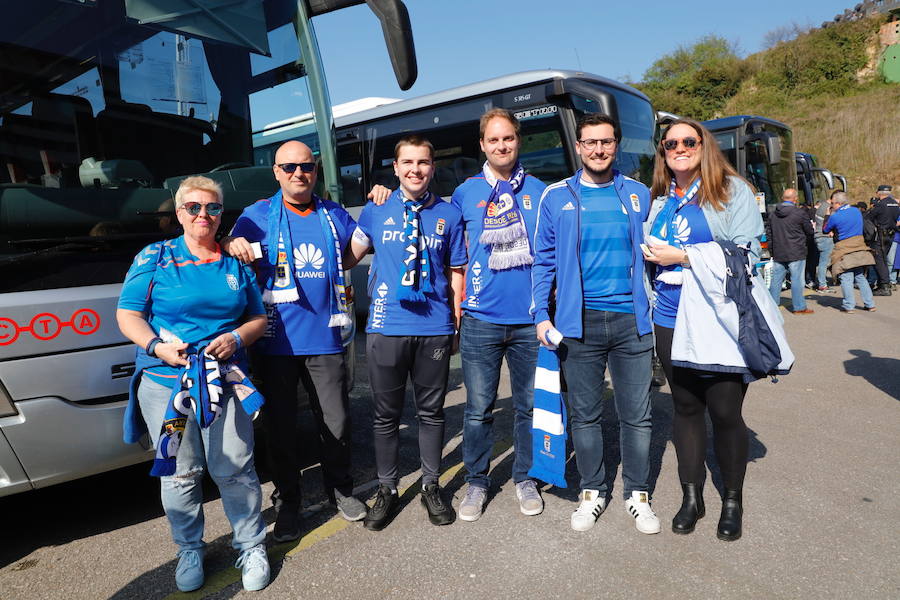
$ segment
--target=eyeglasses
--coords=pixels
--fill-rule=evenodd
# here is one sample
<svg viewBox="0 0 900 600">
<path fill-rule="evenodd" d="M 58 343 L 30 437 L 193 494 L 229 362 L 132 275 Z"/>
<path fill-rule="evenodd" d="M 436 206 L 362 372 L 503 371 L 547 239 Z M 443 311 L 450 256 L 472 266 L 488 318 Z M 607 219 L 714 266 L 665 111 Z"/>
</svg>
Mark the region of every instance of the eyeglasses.
<svg viewBox="0 0 900 600">
<path fill-rule="evenodd" d="M 588 139 L 578 140 L 579 143 L 587 150 L 591 151 L 595 149 L 598 144 L 604 149 L 608 150 L 612 148 L 616 145 L 616 138 L 605 138 L 603 139 Z"/>
<path fill-rule="evenodd" d="M 316 167 L 316 162 L 304 162 L 302 163 L 284 163 L 276 165 L 283 171 L 289 174 L 293 174 L 298 167 L 304 173 L 310 173 L 314 171 Z"/>
<path fill-rule="evenodd" d="M 682 139 L 667 139 L 662 142 L 662 147 L 667 151 L 674 151 L 678 146 L 679 142 L 683 144 L 685 148 L 692 149 L 702 142 L 695 137 L 686 137 Z"/>
<path fill-rule="evenodd" d="M 208 216 L 218 216 L 222 214 L 224 207 L 222 203 L 214 202 L 204 204 L 193 202 L 182 204 L 182 207 L 190 216 L 198 216 L 204 207 Z"/>
</svg>

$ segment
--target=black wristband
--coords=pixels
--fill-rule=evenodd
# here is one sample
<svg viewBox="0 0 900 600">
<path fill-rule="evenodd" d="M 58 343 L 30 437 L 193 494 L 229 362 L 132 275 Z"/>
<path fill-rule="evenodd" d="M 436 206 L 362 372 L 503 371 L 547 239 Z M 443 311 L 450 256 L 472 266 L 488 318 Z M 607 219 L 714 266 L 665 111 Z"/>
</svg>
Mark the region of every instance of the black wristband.
<svg viewBox="0 0 900 600">
<path fill-rule="evenodd" d="M 148 343 L 145 348 L 146 354 L 152 357 L 156 357 L 155 348 L 158 344 L 164 341 L 159 337 L 153 337 Z"/>
</svg>

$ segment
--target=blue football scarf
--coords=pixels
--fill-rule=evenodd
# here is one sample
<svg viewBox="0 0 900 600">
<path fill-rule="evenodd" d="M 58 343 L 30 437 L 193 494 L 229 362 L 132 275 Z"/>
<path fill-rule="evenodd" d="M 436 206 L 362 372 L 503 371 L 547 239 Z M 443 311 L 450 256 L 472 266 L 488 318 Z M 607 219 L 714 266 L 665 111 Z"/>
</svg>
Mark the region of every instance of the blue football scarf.
<svg viewBox="0 0 900 600">
<path fill-rule="evenodd" d="M 666 204 L 656 217 L 650 231 L 650 235 L 660 241 L 679 248 L 683 248 L 683 244 L 680 238 L 688 226 L 687 219 L 677 217 L 680 209 L 690 202 L 699 191 L 701 180 L 699 176 L 691 185 L 682 198 L 678 197 L 675 190 L 677 186 L 674 177 L 671 182 Z M 681 272 L 683 268 L 679 264 L 659 271 L 657 279 L 672 285 L 681 285 L 683 280 Z"/>
<path fill-rule="evenodd" d="M 404 197 L 400 191 L 404 207 L 404 240 L 406 244 L 400 283 L 398 287 L 397 297 L 401 302 L 420 303 L 426 301 L 425 293 L 433 291 L 430 279 L 430 259 L 421 225 L 420 211 L 434 199 L 430 191 L 420 200 L 411 200 Z"/>
<path fill-rule="evenodd" d="M 566 459 L 566 433 L 567 411 L 562 398 L 559 359 L 556 351 L 540 345 L 535 376 L 533 423 L 532 429 L 533 435 L 533 462 L 528 475 L 562 488 L 567 488 L 565 477 Z"/>
<path fill-rule="evenodd" d="M 293 247 L 290 234 L 290 230 L 281 190 L 270 198 L 270 204 L 267 216 L 267 226 L 266 243 L 268 248 L 267 259 L 274 269 L 265 284 L 262 295 L 264 303 L 269 306 L 282 303 L 294 302 L 299 299 L 299 295 L 292 262 L 289 252 Z"/>
<path fill-rule="evenodd" d="M 490 244 L 491 248 L 488 265 L 492 270 L 502 270 L 533 264 L 533 259 L 523 216 L 517 204 L 516 195 L 522 189 L 526 174 L 521 164 L 517 161 L 509 182 L 496 177 L 485 161 L 482 172 L 488 184 L 492 186 L 492 191 L 486 203 L 483 218 L 483 229 L 479 241 L 483 244 Z"/>
<path fill-rule="evenodd" d="M 352 324 L 352 322 L 348 312 L 346 290 L 344 283 L 344 272 L 342 262 L 341 242 L 331 215 L 327 209 L 324 202 L 319 197 L 315 196 L 317 211 L 326 242 L 326 252 L 328 259 L 330 282 L 333 292 L 330 297 L 330 312 L 329 327 L 339 327 Z M 333 243 L 328 244 L 329 235 Z"/>
<path fill-rule="evenodd" d="M 188 362 L 177 378 L 164 417 L 156 450 L 156 454 L 150 474 L 154 476 L 169 476 L 175 473 L 178 450 L 189 418 L 194 418 L 201 428 L 208 428 L 220 417 L 227 391 L 232 391 L 247 414 L 251 415 L 263 405 L 264 399 L 239 367 L 232 361 L 221 362 L 206 354 L 204 347 L 188 355 Z"/>
</svg>

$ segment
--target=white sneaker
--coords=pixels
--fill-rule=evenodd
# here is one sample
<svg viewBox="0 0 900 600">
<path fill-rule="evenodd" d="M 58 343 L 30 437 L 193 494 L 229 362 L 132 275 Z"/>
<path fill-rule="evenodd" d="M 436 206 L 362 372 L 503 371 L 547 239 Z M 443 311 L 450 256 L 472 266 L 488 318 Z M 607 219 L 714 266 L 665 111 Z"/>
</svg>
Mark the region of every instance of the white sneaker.
<svg viewBox="0 0 900 600">
<path fill-rule="evenodd" d="M 645 534 L 655 534 L 660 532 L 661 528 L 659 519 L 652 510 L 649 499 L 649 493 L 645 491 L 633 491 L 630 499 L 626 500 L 625 506 L 629 513 L 635 520 L 635 524 L 638 531 Z"/>
<path fill-rule="evenodd" d="M 600 493 L 596 490 L 585 489 L 580 492 L 580 503 L 578 507 L 571 516 L 571 525 L 573 530 L 580 531 L 587 531 L 593 527 L 596 521 L 605 508 L 606 504 L 606 499 L 600 497 Z"/>
<path fill-rule="evenodd" d="M 463 521 L 474 522 L 482 516 L 483 508 L 486 498 L 487 490 L 481 486 L 469 485 L 465 496 L 459 506 L 458 513 L 458 517 Z"/>
</svg>

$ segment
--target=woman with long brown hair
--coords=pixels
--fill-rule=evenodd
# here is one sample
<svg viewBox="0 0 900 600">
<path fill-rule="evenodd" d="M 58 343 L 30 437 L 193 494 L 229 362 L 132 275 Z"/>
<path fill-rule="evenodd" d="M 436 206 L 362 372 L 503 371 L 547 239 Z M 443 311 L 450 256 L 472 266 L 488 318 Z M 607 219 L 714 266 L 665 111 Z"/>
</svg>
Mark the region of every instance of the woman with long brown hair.
<svg viewBox="0 0 900 600">
<path fill-rule="evenodd" d="M 648 241 L 651 254 L 645 258 L 658 266 L 653 282 L 656 294 L 653 317 L 657 352 L 670 385 L 674 406 L 673 435 L 684 502 L 672 522 L 673 533 L 690 534 L 705 511 L 702 491 L 705 479 L 706 429 L 705 414 L 708 409 L 713 427 L 715 451 L 721 471 L 725 490 L 717 535 L 722 540 L 736 540 L 741 536 L 742 490 L 748 453 L 748 434 L 741 412 L 747 385 L 739 373 L 707 371 L 672 365 L 672 346 L 676 315 L 681 296 L 682 269 L 690 268 L 685 246 L 716 241 L 729 241 L 739 245 L 749 245 L 751 254 L 759 255 L 758 237 L 763 233 L 763 223 L 751 188 L 726 161 L 709 131 L 698 122 L 679 118 L 668 127 L 657 149 L 652 189 L 653 203 L 648 221 L 651 225 Z"/>
</svg>

